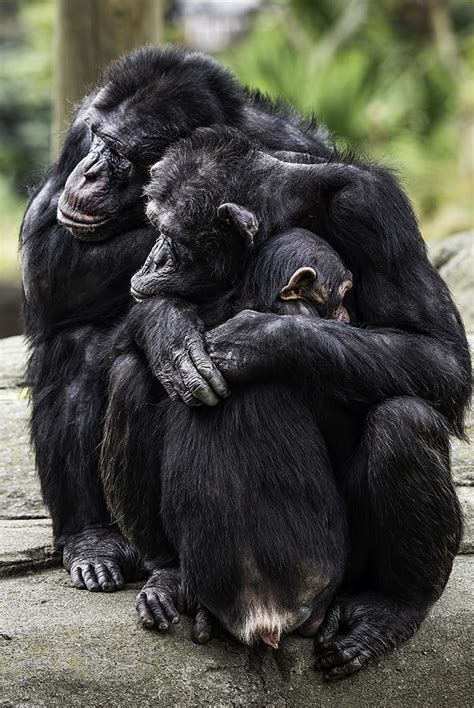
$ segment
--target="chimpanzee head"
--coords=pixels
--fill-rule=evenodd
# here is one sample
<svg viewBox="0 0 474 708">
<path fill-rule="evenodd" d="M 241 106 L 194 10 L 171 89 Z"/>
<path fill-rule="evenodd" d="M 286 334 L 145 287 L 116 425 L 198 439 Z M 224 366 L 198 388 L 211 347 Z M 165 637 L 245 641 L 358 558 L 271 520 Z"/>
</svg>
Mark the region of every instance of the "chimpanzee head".
<svg viewBox="0 0 474 708">
<path fill-rule="evenodd" d="M 260 245 L 246 271 L 242 285 L 242 297 L 244 307 L 264 312 L 271 310 L 280 314 L 293 314 L 297 313 L 317 315 L 321 318 L 346 322 L 350 321 L 349 313 L 343 303 L 346 294 L 352 287 L 352 274 L 344 265 L 338 253 L 324 240 L 308 230 L 300 228 L 291 228 L 268 239 Z"/>
<path fill-rule="evenodd" d="M 304 229 L 294 229 L 291 235 L 268 238 L 279 219 L 278 213 L 287 200 L 287 196 L 279 200 L 274 187 L 283 192 L 286 179 L 284 163 L 264 153 L 240 133 L 231 129 L 196 131 L 191 137 L 172 146 L 151 170 L 151 181 L 146 189 L 148 200 L 146 213 L 160 235 L 145 264 L 132 279 L 132 293 L 137 300 L 160 293 L 175 294 L 192 299 L 199 299 L 218 294 L 244 279 L 242 292 L 249 308 L 265 310 L 283 310 L 283 301 L 305 301 L 313 304 L 321 317 L 349 321 L 348 314 L 342 304 L 343 297 L 351 285 L 352 275 L 344 267 L 337 253 L 325 242 Z M 257 252 L 250 268 L 245 268 L 251 252 Z M 280 288 L 274 293 L 276 283 Z"/>
<path fill-rule="evenodd" d="M 87 124 L 91 133 L 91 145 L 88 153 L 69 175 L 58 203 L 58 221 L 70 229 L 76 237 L 92 241 L 101 240 L 130 226 L 140 224 L 144 219 L 142 191 L 148 176 L 148 167 L 161 157 L 167 147 L 179 138 L 188 135 L 195 127 L 216 124 L 238 125 L 244 99 L 242 91 L 231 75 L 211 59 L 197 53 L 175 48 L 154 49 L 146 48 L 131 53 L 110 67 L 102 84 L 77 118 Z"/>
</svg>

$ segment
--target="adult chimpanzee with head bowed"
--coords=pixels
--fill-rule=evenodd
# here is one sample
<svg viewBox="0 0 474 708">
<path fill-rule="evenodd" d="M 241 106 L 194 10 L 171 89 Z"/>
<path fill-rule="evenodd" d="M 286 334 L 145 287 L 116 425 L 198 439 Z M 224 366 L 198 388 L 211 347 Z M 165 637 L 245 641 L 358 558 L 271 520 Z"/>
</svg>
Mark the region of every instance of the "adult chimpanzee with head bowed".
<svg viewBox="0 0 474 708">
<path fill-rule="evenodd" d="M 131 310 L 130 278 L 145 259 L 156 237 L 145 218 L 142 192 L 149 175 L 149 166 L 161 157 L 165 148 L 197 127 L 218 124 L 235 126 L 260 139 L 269 150 L 286 149 L 308 151 L 326 159 L 333 153 L 323 133 L 287 110 L 243 89 L 226 70 L 204 55 L 175 48 L 155 49 L 147 48 L 130 54 L 111 67 L 100 86 L 88 96 L 78 110 L 57 164 L 53 166 L 32 198 L 24 219 L 21 233 L 26 332 L 32 350 L 28 370 L 32 399 L 32 436 L 44 498 L 52 514 L 55 541 L 76 587 L 111 591 L 123 587 L 124 578 L 133 576 L 141 559 L 117 529 L 106 508 L 97 470 L 105 396 L 105 380 L 102 363 L 114 325 Z M 224 378 L 208 358 L 194 313 L 163 308 L 160 314 L 164 327 L 160 337 L 163 351 L 151 346 L 156 336 L 156 316 L 151 309 L 150 347 L 159 359 L 149 361 L 153 370 L 161 371 L 164 352 L 171 356 L 187 342 L 179 373 L 173 377 L 169 392 L 178 392 L 185 402 L 214 404 L 227 390 Z"/>
<path fill-rule="evenodd" d="M 461 516 L 449 468 L 449 434 L 463 435 L 463 418 L 470 391 L 470 360 L 463 327 L 444 283 L 429 262 L 411 207 L 390 172 L 335 153 L 329 162 L 312 164 L 309 155 L 268 155 L 233 129 L 197 130 L 190 138 L 173 146 L 152 170 L 147 213 L 161 235 L 154 252 L 132 285 L 144 283 L 157 293 L 178 267 L 183 267 L 202 242 L 202 272 L 219 268 L 212 255 L 212 241 L 222 240 L 222 218 L 228 221 L 228 230 L 250 235 L 257 247 L 292 225 L 313 230 L 332 244 L 354 276 L 347 302 L 352 327 L 302 315 L 285 316 L 246 310 L 202 336 L 212 361 L 232 385 L 268 379 L 298 385 L 303 379 L 315 398 L 335 400 L 347 413 L 347 423 L 335 425 L 323 405 L 318 420 L 347 509 L 351 549 L 342 596 L 336 600 L 315 643 L 318 667 L 331 679 L 343 676 L 378 658 L 414 632 L 446 584 L 460 539 Z M 145 547 L 153 549 L 162 532 L 157 516 L 159 428 L 155 402 L 157 393 L 139 350 L 119 353 L 113 368 L 105 464 L 119 486 L 112 490 L 125 523 L 146 529 Z M 135 341 L 144 348 L 149 361 L 161 363 L 155 374 L 179 400 L 187 365 L 186 331 L 181 348 L 167 348 L 166 326 L 173 331 L 178 313 L 202 306 L 203 295 L 193 282 L 184 284 L 182 293 L 194 292 L 195 307 L 170 294 L 144 301 L 135 309 L 128 323 Z M 149 617 L 155 601 L 153 582 L 148 582 L 139 606 L 142 616 Z M 154 310 L 160 326 L 149 338 L 150 312 Z M 162 583 L 157 592 L 169 601 Z M 164 310 L 168 322 L 158 319 Z M 214 277 L 229 272 L 221 268 Z M 237 456 L 235 476 L 239 476 Z"/>
</svg>

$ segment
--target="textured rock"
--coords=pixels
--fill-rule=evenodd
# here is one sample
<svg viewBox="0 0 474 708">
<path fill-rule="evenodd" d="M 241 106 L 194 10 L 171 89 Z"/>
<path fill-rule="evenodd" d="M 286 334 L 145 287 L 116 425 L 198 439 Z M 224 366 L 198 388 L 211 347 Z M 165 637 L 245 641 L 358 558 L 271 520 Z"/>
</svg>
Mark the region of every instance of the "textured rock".
<svg viewBox="0 0 474 708">
<path fill-rule="evenodd" d="M 133 606 L 136 587 L 114 595 L 92 594 L 72 589 L 61 570 L 1 580 L 3 606 L 2 631 L 12 639 L 2 639 L 2 664 L 1 693 L 8 704 L 85 706 L 211 705 L 302 706 L 468 706 L 472 698 L 470 675 L 473 609 L 471 556 L 457 559 L 448 588 L 417 635 L 379 665 L 337 684 L 325 684 L 312 667 L 311 641 L 293 637 L 284 640 L 279 650 L 250 651 L 223 637 L 211 641 L 206 647 L 196 647 L 189 639 L 190 623 L 185 619 L 167 635 L 143 630 L 137 626 Z"/>
<path fill-rule="evenodd" d="M 10 575 L 59 564 L 60 560 L 58 554 L 54 552 L 51 523 L 49 519 L 5 519 L 0 521 L 0 576 Z"/>
<path fill-rule="evenodd" d="M 466 329 L 474 331 L 474 231 L 468 231 L 430 244 L 429 252 L 430 258 L 446 282 L 463 317 Z"/>
<path fill-rule="evenodd" d="M 465 554 L 474 553 L 474 487 L 457 487 L 457 493 L 460 500 L 464 518 L 464 527 L 463 538 L 461 544 L 460 552 Z"/>
</svg>

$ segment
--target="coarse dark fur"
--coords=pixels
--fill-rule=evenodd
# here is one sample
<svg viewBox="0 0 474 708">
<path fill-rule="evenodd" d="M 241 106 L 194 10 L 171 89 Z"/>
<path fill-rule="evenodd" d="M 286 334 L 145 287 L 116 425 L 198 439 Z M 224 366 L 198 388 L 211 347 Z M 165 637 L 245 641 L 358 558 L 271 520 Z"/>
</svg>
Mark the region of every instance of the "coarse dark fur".
<svg viewBox="0 0 474 708">
<path fill-rule="evenodd" d="M 27 373 L 32 397 L 31 432 L 44 499 L 52 515 L 55 544 L 64 551 L 64 561 L 76 586 L 94 590 L 116 590 L 139 564 L 138 556 L 119 533 L 106 508 L 97 469 L 105 400 L 105 378 L 102 365 L 114 327 L 133 309 L 129 292 L 130 277 L 143 262 L 156 237 L 146 222 L 142 192 L 150 166 L 175 139 L 189 134 L 193 128 L 217 123 L 237 126 L 271 149 L 306 150 L 324 157 L 332 152 L 324 134 L 289 111 L 241 88 L 232 75 L 207 56 L 177 48 L 144 48 L 125 57 L 107 71 L 101 84 L 83 101 L 67 134 L 59 160 L 47 173 L 31 199 L 23 221 L 21 239 L 26 332 L 31 352 Z M 193 329 L 195 323 L 183 319 L 174 336 L 180 339 L 183 331 Z M 206 401 L 213 395 L 208 383 L 197 393 Z M 214 366 L 214 384 L 219 390 L 219 375 Z M 175 348 L 175 339 L 168 340 L 167 351 Z"/>
<path fill-rule="evenodd" d="M 352 328 L 322 319 L 244 311 L 204 335 L 209 353 L 233 388 L 238 383 L 268 379 L 288 382 L 303 377 L 314 397 L 330 396 L 352 413 L 346 427 L 324 417 L 321 426 L 337 481 L 348 508 L 351 550 L 345 581 L 345 594 L 337 600 L 316 643 L 317 665 L 330 679 L 345 675 L 376 659 L 412 635 L 443 590 L 448 579 L 461 534 L 461 514 L 450 474 L 449 434 L 463 435 L 464 414 L 469 400 L 471 375 L 468 347 L 460 317 L 440 276 L 429 262 L 412 208 L 391 172 L 338 153 L 325 163 L 312 164 L 308 156 L 265 154 L 235 130 L 201 130 L 167 152 L 148 193 L 158 206 L 149 216 L 164 233 L 189 234 L 198 221 L 210 232 L 219 231 L 218 205 L 232 201 L 253 215 L 261 226 L 254 242 L 260 243 L 293 225 L 312 229 L 334 247 L 353 274 L 354 285 L 347 302 Z M 150 312 L 164 313 L 178 327 L 182 311 L 193 311 L 177 299 L 158 297 L 140 305 L 131 321 L 137 341 L 151 354 L 145 341 Z M 151 426 L 149 383 L 141 381 L 140 402 L 134 395 L 135 380 L 124 365 L 121 391 L 122 401 L 135 400 L 134 407 L 142 411 L 139 435 L 146 437 L 141 425 Z M 161 381 L 169 384 L 175 374 L 171 367 L 160 369 Z M 120 430 L 116 430 L 117 454 L 121 455 Z M 187 339 L 175 356 L 185 358 Z M 198 387 L 200 379 L 189 377 L 189 388 Z M 154 347 L 161 348 L 160 335 L 155 335 Z"/>
<path fill-rule="evenodd" d="M 107 501 L 126 536 L 147 556 L 154 557 L 164 529 L 178 555 L 181 572 L 181 593 L 214 615 L 235 636 L 249 644 L 260 638 L 276 647 L 282 632 L 319 625 L 344 573 L 346 561 L 345 516 L 336 488 L 334 476 L 316 422 L 319 405 L 300 385 L 271 382 L 237 386 L 230 397 L 218 407 L 190 408 L 158 395 L 147 415 L 154 421 L 150 433 L 157 456 L 154 465 L 136 467 L 135 450 L 125 450 L 123 440 L 133 438 L 136 411 L 121 396 L 133 379 L 138 383 L 150 377 L 137 355 L 134 339 L 125 333 L 113 371 L 103 447 L 103 478 Z M 135 295 L 149 297 L 159 293 L 198 299 L 198 314 L 206 327 L 217 325 L 248 304 L 261 311 L 320 317 L 318 310 L 336 319 L 351 276 L 328 244 L 304 229 L 292 229 L 260 245 L 256 254 L 241 222 L 239 227 L 220 221 L 219 233 L 199 231 L 199 224 L 187 234 L 179 230 L 179 238 L 161 236 L 142 269 L 131 279 Z M 162 587 L 169 571 L 156 571 L 137 600 L 141 620 L 147 622 L 157 604 L 156 625 L 160 625 L 165 610 L 155 599 L 152 591 Z M 234 204 L 233 218 L 245 217 Z M 172 590 L 169 600 L 178 603 L 179 599 Z M 134 397 L 142 394 L 134 383 Z M 147 506 L 140 509 L 141 499 L 147 499 Z M 117 450 L 124 451 L 124 458 L 117 457 Z"/>
</svg>

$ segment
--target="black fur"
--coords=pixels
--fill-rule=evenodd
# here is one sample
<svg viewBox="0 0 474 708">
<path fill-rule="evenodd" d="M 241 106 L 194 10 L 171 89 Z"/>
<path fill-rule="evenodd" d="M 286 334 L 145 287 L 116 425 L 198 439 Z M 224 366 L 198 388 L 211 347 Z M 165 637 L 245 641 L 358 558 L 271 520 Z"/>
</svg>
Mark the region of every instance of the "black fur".
<svg viewBox="0 0 474 708">
<path fill-rule="evenodd" d="M 115 327 L 130 311 L 129 281 L 133 272 L 142 264 L 156 237 L 147 225 L 141 193 L 148 176 L 148 165 L 160 158 L 164 149 L 179 137 L 189 134 L 194 127 L 222 123 L 237 126 L 272 148 L 303 150 L 323 155 L 332 153 L 322 134 L 303 121 L 242 89 L 230 74 L 208 57 L 184 50 L 144 48 L 125 57 L 108 70 L 102 83 L 83 101 L 67 134 L 61 155 L 33 195 L 24 218 L 21 236 L 26 332 L 31 350 L 28 373 L 32 399 L 32 437 L 44 498 L 51 512 L 56 545 L 65 548 L 65 564 L 74 574 L 77 586 L 95 589 L 94 570 L 103 557 L 129 569 L 134 552 L 121 554 L 126 544 L 115 544 L 115 526 L 106 509 L 97 470 L 105 392 L 102 362 Z M 74 565 L 79 558 L 83 569 L 92 566 L 92 580 L 84 584 L 79 580 Z M 164 339 L 175 349 L 183 331 L 194 329 L 193 322 L 185 320 L 173 339 Z M 105 535 L 87 531 L 99 527 L 110 530 L 110 545 Z M 200 395 L 208 400 L 212 392 L 208 386 Z M 103 586 L 115 590 L 112 577 Z M 57 223 L 58 204 L 60 220 L 70 228 Z M 150 321 L 155 324 L 154 311 Z"/>
<path fill-rule="evenodd" d="M 354 275 L 354 287 L 346 303 L 354 326 L 347 327 L 322 319 L 244 311 L 204 335 L 213 361 L 233 385 L 271 379 L 302 382 L 317 400 L 326 397 L 340 403 L 347 415 L 345 423 L 324 414 L 319 421 L 338 483 L 347 504 L 352 549 L 345 579 L 346 594 L 335 604 L 317 645 L 318 663 L 330 679 L 347 674 L 382 655 L 412 634 L 445 587 L 461 535 L 461 515 L 451 478 L 449 462 L 449 434 L 463 435 L 464 414 L 469 400 L 471 375 L 468 347 L 460 317 L 441 278 L 429 262 L 413 211 L 392 173 L 337 153 L 326 163 L 286 153 L 280 160 L 263 152 L 234 130 L 200 130 L 166 153 L 147 192 L 156 206 L 149 211 L 153 222 L 167 234 L 201 239 L 204 233 L 219 234 L 219 204 L 233 202 L 261 223 L 255 241 L 257 247 L 288 226 L 310 227 L 334 246 Z M 151 346 L 144 341 L 151 312 L 164 313 L 172 330 L 188 307 L 176 298 L 157 297 L 139 305 L 133 323 L 137 341 L 143 344 L 150 361 L 159 359 L 152 350 L 162 351 L 162 334 Z M 163 367 L 158 374 L 171 392 L 178 372 L 185 371 L 179 360 L 175 369 Z M 184 381 L 190 389 L 200 384 L 195 372 Z M 206 257 L 214 277 L 220 276 L 207 252 Z M 196 334 L 201 326 L 195 309 Z M 181 355 L 185 362 L 188 347 L 185 343 Z"/>
<path fill-rule="evenodd" d="M 230 397 L 218 407 L 192 408 L 170 401 L 156 387 L 134 343 L 133 330 L 119 342 L 119 353 L 113 366 L 102 456 L 103 478 L 107 500 L 124 533 L 150 558 L 159 555 L 164 530 L 179 558 L 182 578 L 179 590 L 168 571 L 156 572 L 139 596 L 137 605 L 142 621 L 149 627 L 151 617 L 167 629 L 163 575 L 173 580 L 167 601 L 178 603 L 180 593 L 217 617 L 234 635 L 248 642 L 271 635 L 276 644 L 281 632 L 320 621 L 343 576 L 346 560 L 345 517 L 325 447 L 316 423 L 321 403 L 306 394 L 304 386 L 271 382 L 237 386 Z M 316 304 L 297 299 L 278 302 L 279 295 L 297 270 L 306 267 L 316 272 L 320 298 L 337 302 L 341 284 L 347 281 L 347 271 L 328 244 L 300 228 L 279 235 L 248 254 L 230 225 L 220 222 L 220 233 L 191 230 L 188 237 L 179 229 L 179 241 L 158 242 L 144 267 L 133 279 L 135 293 L 173 292 L 187 298 L 188 283 L 200 283 L 198 313 L 206 328 L 228 318 L 245 304 L 268 311 L 319 317 Z M 213 251 L 211 270 L 201 255 L 208 245 Z M 173 264 L 163 256 L 166 247 Z M 234 277 L 225 278 L 226 267 Z M 143 435 L 137 433 L 137 418 Z"/>
</svg>

